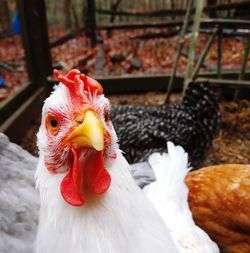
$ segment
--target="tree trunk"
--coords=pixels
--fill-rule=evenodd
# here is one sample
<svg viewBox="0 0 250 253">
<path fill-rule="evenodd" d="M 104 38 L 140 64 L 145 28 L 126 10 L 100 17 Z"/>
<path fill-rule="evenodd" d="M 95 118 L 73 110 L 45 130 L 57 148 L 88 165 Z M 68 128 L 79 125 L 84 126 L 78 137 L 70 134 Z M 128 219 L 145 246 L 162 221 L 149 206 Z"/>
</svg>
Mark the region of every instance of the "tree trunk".
<svg viewBox="0 0 250 253">
<path fill-rule="evenodd" d="M 72 7 L 72 12 L 74 24 L 74 28 L 77 29 L 81 28 L 80 27 L 79 20 L 76 9 L 76 4 L 74 1 L 71 7 Z"/>
<path fill-rule="evenodd" d="M 0 0 L 0 18 L 1 32 L 6 33 L 10 32 L 11 30 L 11 20 L 10 13 L 8 5 L 8 0 Z"/>
<path fill-rule="evenodd" d="M 65 28 L 67 29 L 71 29 L 72 25 L 71 12 L 71 0 L 64 0 L 64 6 L 63 6 L 65 18 L 64 23 Z"/>
</svg>

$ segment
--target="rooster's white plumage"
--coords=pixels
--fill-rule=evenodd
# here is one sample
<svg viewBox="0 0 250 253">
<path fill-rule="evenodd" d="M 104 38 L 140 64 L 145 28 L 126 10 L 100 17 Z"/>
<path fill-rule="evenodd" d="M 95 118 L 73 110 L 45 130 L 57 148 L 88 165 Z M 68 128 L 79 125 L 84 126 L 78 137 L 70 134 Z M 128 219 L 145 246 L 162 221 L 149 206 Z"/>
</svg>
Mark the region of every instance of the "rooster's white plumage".
<svg viewBox="0 0 250 253">
<path fill-rule="evenodd" d="M 168 190 L 168 184 L 163 185 L 164 175 L 161 179 L 155 170 L 157 181 L 154 185 L 158 184 L 156 193 L 161 190 L 159 197 L 154 196 L 157 204 L 162 200 L 163 208 L 154 208 L 147 197 L 135 183 L 129 172 L 129 166 L 118 147 L 116 135 L 109 117 L 109 102 L 104 96 L 100 84 L 76 70 L 72 70 L 65 77 L 55 73 L 61 83 L 57 86 L 52 94 L 45 102 L 42 114 L 42 121 L 38 136 L 39 158 L 36 175 L 36 183 L 40 193 L 41 202 L 39 224 L 36 245 L 36 253 L 50 253 L 54 252 L 67 253 L 71 252 L 78 253 L 142 253 L 169 253 L 182 252 L 177 245 L 176 237 L 171 238 L 176 227 L 181 232 L 181 226 L 184 230 L 188 227 L 180 222 L 175 226 L 174 222 L 168 224 L 168 215 L 175 215 L 172 211 L 168 212 L 167 199 L 163 197 Z M 178 201 L 176 208 L 184 208 L 184 214 L 188 209 L 186 190 L 182 190 L 184 194 L 182 200 Z M 172 179 L 182 185 L 185 174 L 182 170 L 180 179 Z M 178 177 L 179 170 L 171 173 L 171 177 Z M 186 170 L 186 164 L 179 164 L 178 167 L 183 165 Z M 176 190 L 183 188 L 176 185 Z M 171 188 L 171 192 L 174 190 L 175 184 Z M 178 162 L 178 152 L 176 157 Z"/>
</svg>

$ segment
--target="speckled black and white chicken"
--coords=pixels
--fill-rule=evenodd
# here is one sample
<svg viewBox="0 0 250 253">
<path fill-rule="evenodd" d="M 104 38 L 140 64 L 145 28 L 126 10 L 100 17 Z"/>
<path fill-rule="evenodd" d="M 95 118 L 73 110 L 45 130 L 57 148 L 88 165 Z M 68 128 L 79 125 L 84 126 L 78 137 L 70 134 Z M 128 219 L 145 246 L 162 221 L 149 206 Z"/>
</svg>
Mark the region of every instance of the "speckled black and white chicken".
<svg viewBox="0 0 250 253">
<path fill-rule="evenodd" d="M 190 161 L 193 166 L 197 166 L 204 156 L 205 153 L 211 145 L 213 138 L 218 131 L 220 123 L 220 116 L 218 103 L 219 91 L 218 87 L 207 82 L 202 83 L 191 83 L 181 104 L 166 104 L 159 106 L 118 105 L 113 105 L 111 115 L 113 124 L 118 136 L 121 150 L 125 151 L 125 157 L 130 163 L 134 163 L 147 160 L 150 154 L 154 152 L 163 152 L 166 148 L 166 141 L 173 141 L 176 145 L 180 145 L 190 154 Z"/>
</svg>

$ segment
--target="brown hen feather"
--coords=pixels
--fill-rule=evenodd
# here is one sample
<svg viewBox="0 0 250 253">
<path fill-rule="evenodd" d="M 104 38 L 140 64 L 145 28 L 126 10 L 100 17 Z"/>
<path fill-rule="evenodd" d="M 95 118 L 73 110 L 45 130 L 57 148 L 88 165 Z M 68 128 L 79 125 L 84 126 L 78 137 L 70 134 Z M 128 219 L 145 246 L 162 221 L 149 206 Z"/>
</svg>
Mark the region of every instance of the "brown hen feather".
<svg viewBox="0 0 250 253">
<path fill-rule="evenodd" d="M 189 188 L 189 204 L 196 224 L 206 231 L 209 235 L 220 247 L 222 253 L 245 253 L 250 252 L 250 165 L 228 164 L 204 168 L 190 173 L 186 176 L 186 182 Z"/>
</svg>

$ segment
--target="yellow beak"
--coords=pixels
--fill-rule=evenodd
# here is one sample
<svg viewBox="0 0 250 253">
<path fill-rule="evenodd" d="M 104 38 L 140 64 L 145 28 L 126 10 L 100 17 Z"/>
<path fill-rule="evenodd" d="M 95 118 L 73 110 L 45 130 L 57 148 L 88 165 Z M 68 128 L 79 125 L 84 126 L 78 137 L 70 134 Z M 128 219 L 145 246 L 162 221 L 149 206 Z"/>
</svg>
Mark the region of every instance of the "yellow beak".
<svg viewBox="0 0 250 253">
<path fill-rule="evenodd" d="M 67 143 L 71 142 L 75 144 L 76 148 L 84 147 L 89 148 L 93 148 L 98 151 L 100 151 L 104 149 L 104 131 L 101 123 L 97 116 L 93 111 L 89 110 L 82 115 L 80 115 L 78 121 L 82 122 L 81 124 L 74 129 L 66 139 L 65 142 Z M 83 119 L 84 120 L 79 120 L 79 119 Z"/>
</svg>

